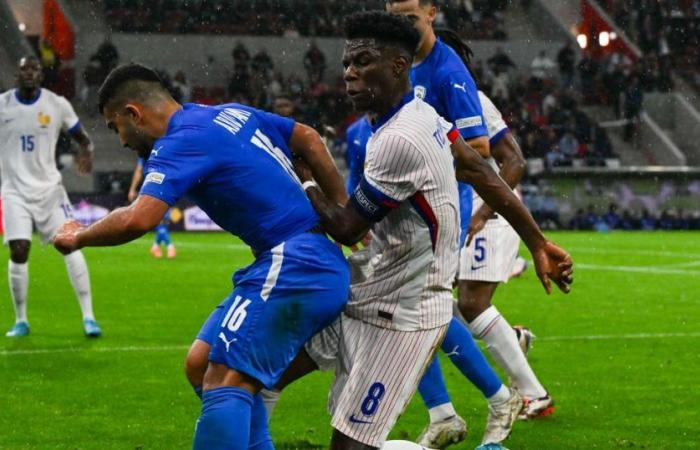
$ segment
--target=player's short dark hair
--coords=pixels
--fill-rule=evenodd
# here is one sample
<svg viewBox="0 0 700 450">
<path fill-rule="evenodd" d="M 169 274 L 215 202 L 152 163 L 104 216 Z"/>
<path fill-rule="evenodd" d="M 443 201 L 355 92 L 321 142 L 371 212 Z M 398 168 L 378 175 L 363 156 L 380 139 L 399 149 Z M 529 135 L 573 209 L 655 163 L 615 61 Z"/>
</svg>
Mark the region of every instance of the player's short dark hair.
<svg viewBox="0 0 700 450">
<path fill-rule="evenodd" d="M 151 68 L 135 63 L 129 63 L 118 67 L 112 70 L 107 77 L 98 91 L 99 99 L 99 110 L 102 114 L 106 105 L 127 92 L 127 86 L 137 89 L 128 89 L 132 95 L 137 90 L 145 88 L 167 91 L 159 75 Z"/>
<path fill-rule="evenodd" d="M 420 42 L 420 36 L 410 20 L 406 16 L 402 15 L 389 13 L 382 11 L 365 11 L 355 13 L 347 17 L 344 24 L 345 37 L 349 40 L 365 38 L 374 39 L 381 43 L 396 46 L 407 51 L 413 58 Z"/>
<path fill-rule="evenodd" d="M 18 61 L 17 62 L 18 65 L 21 65 L 21 62 L 26 59 L 27 60 L 31 60 L 40 63 L 40 58 L 36 55 L 31 53 L 27 53 L 20 57 Z"/>
</svg>

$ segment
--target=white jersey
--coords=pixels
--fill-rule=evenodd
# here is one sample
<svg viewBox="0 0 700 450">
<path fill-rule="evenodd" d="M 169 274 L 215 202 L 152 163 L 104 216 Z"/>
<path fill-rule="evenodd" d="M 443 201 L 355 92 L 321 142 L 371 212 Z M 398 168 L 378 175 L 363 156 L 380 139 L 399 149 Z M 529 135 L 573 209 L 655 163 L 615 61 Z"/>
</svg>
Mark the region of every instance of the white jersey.
<svg viewBox="0 0 700 450">
<path fill-rule="evenodd" d="M 55 155 L 57 139 L 61 130 L 70 130 L 79 125 L 78 118 L 71 105 L 65 98 L 45 89 L 41 89 L 38 98 L 31 102 L 25 103 L 19 100 L 16 88 L 0 95 L 0 176 L 2 180 L 2 193 L 18 195 L 27 200 L 36 200 L 55 188 L 61 181 L 61 176 L 56 166 Z"/>
<path fill-rule="evenodd" d="M 477 91 L 482 108 L 483 115 L 486 125 L 490 143 L 496 142 L 499 138 L 508 131 L 508 127 L 502 117 L 501 113 L 493 103 L 482 91 Z M 484 202 L 473 188 L 473 193 L 472 214 L 477 212 Z M 497 174 L 500 170 L 497 163 L 493 157 L 486 158 L 486 162 L 492 167 Z"/>
<path fill-rule="evenodd" d="M 389 118 L 380 121 L 368 143 L 364 175 L 352 199 L 365 213 L 384 208 L 388 212 L 383 219 L 375 223 L 372 230 L 374 236 L 369 247 L 352 255 L 349 259 L 351 270 L 351 297 L 346 308 L 346 315 L 380 327 L 404 331 L 431 329 L 448 323 L 452 316 L 452 283 L 457 269 L 459 240 L 459 202 L 452 155 L 447 134 L 453 127 L 442 119 L 430 105 L 417 98 L 407 102 Z"/>
</svg>

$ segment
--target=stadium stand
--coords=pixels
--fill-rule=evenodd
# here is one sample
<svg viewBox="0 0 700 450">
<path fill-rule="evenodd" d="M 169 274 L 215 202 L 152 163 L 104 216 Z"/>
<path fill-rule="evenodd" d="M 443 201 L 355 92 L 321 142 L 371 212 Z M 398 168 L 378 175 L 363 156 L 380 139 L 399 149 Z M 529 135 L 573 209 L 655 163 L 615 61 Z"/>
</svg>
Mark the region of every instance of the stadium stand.
<svg viewBox="0 0 700 450">
<path fill-rule="evenodd" d="M 678 181 L 675 175 L 663 173 L 655 182 L 641 185 L 626 170 L 647 174 L 649 164 L 672 164 L 677 160 L 663 158 L 677 136 L 693 136 L 671 133 L 677 121 L 685 131 L 695 128 L 677 104 L 670 115 L 667 96 L 677 96 L 671 71 L 675 60 L 652 53 L 636 60 L 621 52 L 593 52 L 581 49 L 567 29 L 542 31 L 557 24 L 556 15 L 546 15 L 545 0 L 524 2 L 457 0 L 445 3 L 437 24 L 460 29 L 475 53 L 471 68 L 479 85 L 498 105 L 528 160 L 529 177 L 524 184 L 523 195 L 539 222 L 549 228 L 582 227 L 574 218 L 578 209 L 605 211 L 612 202 L 619 205 L 620 216 L 641 227 L 642 210 L 648 210 L 656 225 L 674 223 L 694 227 L 697 222 L 692 200 L 697 198 L 696 171 L 685 172 L 691 182 Z M 75 71 L 77 80 L 73 102 L 98 148 L 94 180 L 75 176 L 71 170 L 64 170 L 65 183 L 73 192 L 97 192 L 103 195 L 123 195 L 133 166 L 133 156 L 119 147 L 103 125 L 94 107 L 97 89 L 109 71 L 122 61 L 146 61 L 158 69 L 177 100 L 208 104 L 235 101 L 273 111 L 277 102 L 292 110 L 295 118 L 321 130 L 340 168 L 344 168 L 344 130 L 357 116 L 347 101 L 336 56 L 342 49 L 338 26 L 348 2 L 252 1 L 231 10 L 238 2 L 109 0 L 86 3 L 80 0 L 64 0 L 59 2 L 76 31 L 74 60 L 61 59 L 60 64 Z M 672 137 L 665 140 L 643 123 L 647 110 L 661 118 L 658 128 Z M 650 195 L 656 183 L 666 183 L 679 196 Z M 572 186 L 572 182 L 611 186 L 603 193 Z M 353 9 L 381 6 L 382 1 L 353 2 Z M 679 221 L 660 221 L 662 210 Z M 298 14 L 305 8 L 318 8 L 319 14 Z M 9 71 L 6 84 L 11 85 L 13 73 Z M 693 149 L 689 137 L 683 149 Z M 284 8 L 297 8 L 292 15 Z"/>
<path fill-rule="evenodd" d="M 652 66 L 658 61 L 660 75 L 665 78 L 671 67 L 680 75 L 697 88 L 700 88 L 700 0 L 660 1 L 602 0 L 598 2 L 608 11 L 618 25 L 636 42 L 648 61 Z"/>
<path fill-rule="evenodd" d="M 105 0 L 104 5 L 107 22 L 115 31 L 137 33 L 147 32 L 258 35 L 338 37 L 342 34 L 342 18 L 352 12 L 365 9 L 378 9 L 383 7 L 384 0 L 361 0 L 350 2 L 342 0 L 259 0 L 215 1 L 193 0 Z M 437 26 L 448 26 L 461 32 L 466 39 L 505 39 L 507 35 L 504 27 L 503 13 L 509 2 L 505 0 L 444 1 L 444 7 L 436 21 Z"/>
</svg>

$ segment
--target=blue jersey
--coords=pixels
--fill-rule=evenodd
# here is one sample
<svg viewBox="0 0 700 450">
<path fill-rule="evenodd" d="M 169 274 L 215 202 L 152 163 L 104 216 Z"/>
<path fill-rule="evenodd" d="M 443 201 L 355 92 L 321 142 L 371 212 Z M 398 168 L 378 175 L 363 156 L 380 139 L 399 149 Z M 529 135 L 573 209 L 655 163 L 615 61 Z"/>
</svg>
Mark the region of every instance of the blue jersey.
<svg viewBox="0 0 700 450">
<path fill-rule="evenodd" d="M 346 186 L 349 194 L 352 194 L 359 183 L 364 171 L 364 164 L 366 153 L 366 145 L 372 134 L 372 127 L 365 115 L 349 127 L 346 132 L 346 141 L 347 145 L 346 158 L 349 173 Z"/>
<path fill-rule="evenodd" d="M 460 58 L 452 48 L 438 39 L 430 53 L 425 59 L 411 69 L 410 78 L 416 96 L 422 99 L 435 108 L 438 114 L 455 125 L 464 139 L 468 140 L 488 135 L 480 101 L 478 95 L 476 84 L 468 70 Z M 471 219 L 472 201 L 472 188 L 467 184 L 459 183 L 461 227 L 463 241 Z"/>
<path fill-rule="evenodd" d="M 287 145 L 294 127 L 295 121 L 239 104 L 230 104 L 211 107 L 186 103 L 183 109 L 175 113 L 171 118 L 165 135 L 154 143 L 154 147 L 145 165 L 145 179 L 140 193 L 157 198 L 172 206 L 186 194 L 221 228 L 239 237 L 257 252 L 267 250 L 286 240 L 318 225 L 319 219 L 302 188 L 291 163 L 291 153 Z"/>
</svg>

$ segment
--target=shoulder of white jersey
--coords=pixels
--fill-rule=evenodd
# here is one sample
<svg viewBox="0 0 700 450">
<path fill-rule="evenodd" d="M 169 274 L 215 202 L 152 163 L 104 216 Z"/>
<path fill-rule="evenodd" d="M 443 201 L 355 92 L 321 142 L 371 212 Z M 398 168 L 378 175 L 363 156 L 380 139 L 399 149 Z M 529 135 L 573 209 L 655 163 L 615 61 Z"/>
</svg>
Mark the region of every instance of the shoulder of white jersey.
<svg viewBox="0 0 700 450">
<path fill-rule="evenodd" d="M 508 127 L 503 118 L 501 113 L 493 103 L 488 96 L 486 96 L 480 89 L 478 92 L 480 103 L 481 103 L 483 116 L 486 123 L 489 140 L 491 140 L 496 137 L 500 136 L 508 130 Z"/>
<path fill-rule="evenodd" d="M 420 136 L 427 132 L 433 133 L 437 121 L 441 121 L 445 127 L 450 125 L 442 119 L 433 107 L 422 99 L 416 97 L 406 104 L 386 126 L 386 129 L 383 134 L 387 134 L 398 135 L 414 143 L 420 140 Z"/>
<path fill-rule="evenodd" d="M 0 93 L 0 107 L 7 106 L 10 102 L 14 94 L 15 89 L 11 89 L 4 92 Z"/>
</svg>

